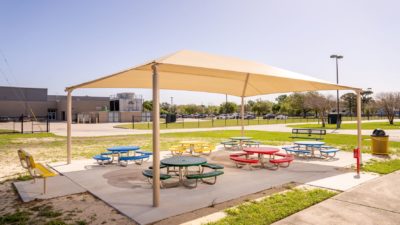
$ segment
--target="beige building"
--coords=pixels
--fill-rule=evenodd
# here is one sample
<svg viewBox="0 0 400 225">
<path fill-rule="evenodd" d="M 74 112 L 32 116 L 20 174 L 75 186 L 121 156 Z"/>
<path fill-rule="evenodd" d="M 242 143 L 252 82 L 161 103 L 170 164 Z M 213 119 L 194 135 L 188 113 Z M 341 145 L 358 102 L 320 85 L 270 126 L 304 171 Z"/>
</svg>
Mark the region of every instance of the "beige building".
<svg viewBox="0 0 400 225">
<path fill-rule="evenodd" d="M 0 118 L 19 117 L 22 115 L 30 117 L 47 117 L 51 120 L 58 121 L 66 121 L 66 107 L 67 105 L 66 96 L 56 95 L 48 95 L 46 88 L 32 88 L 10 87 L 0 87 Z M 80 123 L 113 122 L 131 122 L 133 118 L 136 121 L 141 121 L 142 109 L 142 104 L 143 100 L 141 96 L 137 96 L 133 93 L 123 93 L 110 97 L 73 96 L 72 108 L 73 120 Z"/>
</svg>

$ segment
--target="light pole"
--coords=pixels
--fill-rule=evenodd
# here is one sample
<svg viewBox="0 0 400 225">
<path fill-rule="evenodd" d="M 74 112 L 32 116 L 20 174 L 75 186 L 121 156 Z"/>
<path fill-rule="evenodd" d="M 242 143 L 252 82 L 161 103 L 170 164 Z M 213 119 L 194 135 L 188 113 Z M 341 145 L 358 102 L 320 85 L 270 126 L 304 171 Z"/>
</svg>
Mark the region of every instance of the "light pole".
<svg viewBox="0 0 400 225">
<path fill-rule="evenodd" d="M 339 84 L 339 80 L 338 67 L 338 59 L 342 59 L 344 57 L 340 55 L 331 55 L 330 58 L 334 58 L 336 61 L 336 80 L 337 84 Z M 339 90 L 337 90 L 337 110 L 336 108 L 337 114 L 336 126 L 337 124 L 336 128 L 339 129 L 340 127 L 339 115 L 340 111 L 339 106 Z"/>
</svg>

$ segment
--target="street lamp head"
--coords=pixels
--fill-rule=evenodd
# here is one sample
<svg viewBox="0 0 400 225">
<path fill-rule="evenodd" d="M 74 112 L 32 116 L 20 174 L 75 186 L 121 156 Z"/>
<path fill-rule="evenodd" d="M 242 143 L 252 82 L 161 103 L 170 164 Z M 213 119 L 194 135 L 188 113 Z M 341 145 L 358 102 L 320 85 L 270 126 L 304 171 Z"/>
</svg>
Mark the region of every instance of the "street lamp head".
<svg viewBox="0 0 400 225">
<path fill-rule="evenodd" d="M 330 58 L 342 59 L 343 57 L 344 56 L 338 55 L 331 55 Z"/>
</svg>

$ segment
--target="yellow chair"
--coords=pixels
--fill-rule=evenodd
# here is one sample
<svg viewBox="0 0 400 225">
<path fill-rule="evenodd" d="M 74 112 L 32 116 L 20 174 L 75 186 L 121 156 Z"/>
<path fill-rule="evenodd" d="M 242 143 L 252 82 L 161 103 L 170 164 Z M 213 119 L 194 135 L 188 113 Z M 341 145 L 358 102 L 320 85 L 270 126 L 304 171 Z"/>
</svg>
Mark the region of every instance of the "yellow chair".
<svg viewBox="0 0 400 225">
<path fill-rule="evenodd" d="M 194 153 L 201 154 L 210 155 L 213 150 L 215 149 L 215 145 L 211 144 L 198 144 L 200 145 L 196 145 L 194 149 Z"/>
<path fill-rule="evenodd" d="M 170 153 L 175 156 L 176 155 L 181 155 L 186 152 L 186 147 L 182 145 L 175 145 L 173 146 L 172 146 L 168 149 L 172 152 Z"/>
<path fill-rule="evenodd" d="M 31 155 L 27 152 L 21 149 L 19 151 L 18 149 L 18 154 L 21 165 L 23 168 L 27 169 L 30 174 L 34 179 L 34 182 L 36 182 L 36 178 L 43 178 L 43 185 L 44 183 L 43 190 L 43 194 L 47 193 L 46 192 L 46 178 L 55 176 L 58 175 L 40 163 L 36 163 Z"/>
</svg>

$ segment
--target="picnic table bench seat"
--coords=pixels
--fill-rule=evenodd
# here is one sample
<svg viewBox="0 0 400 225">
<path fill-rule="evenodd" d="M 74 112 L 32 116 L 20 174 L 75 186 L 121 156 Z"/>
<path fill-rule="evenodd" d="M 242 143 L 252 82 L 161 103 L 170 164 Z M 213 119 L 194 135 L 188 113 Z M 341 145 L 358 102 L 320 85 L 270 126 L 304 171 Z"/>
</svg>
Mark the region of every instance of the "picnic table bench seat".
<svg viewBox="0 0 400 225">
<path fill-rule="evenodd" d="M 236 154 L 232 154 L 230 155 L 230 159 L 235 162 L 236 166 L 236 167 L 241 168 L 243 164 L 244 165 L 249 165 L 250 170 L 251 168 L 251 164 L 255 164 L 259 163 L 259 160 L 257 159 L 251 159 L 247 158 L 248 155 L 252 155 L 252 153 L 238 153 Z M 246 156 L 247 157 L 242 157 L 242 156 Z"/>
<path fill-rule="evenodd" d="M 246 140 L 242 142 L 244 143 L 244 145 L 248 147 L 253 147 L 251 146 L 258 147 L 259 147 L 261 143 L 261 142 L 253 140 Z"/>
<path fill-rule="evenodd" d="M 100 155 L 96 155 L 92 158 L 97 161 L 98 164 L 103 165 L 104 165 L 105 161 L 107 163 L 111 162 L 111 158 L 105 155 L 101 154 Z"/>
<path fill-rule="evenodd" d="M 151 184 L 152 184 L 153 176 L 153 170 L 149 169 L 148 170 L 144 170 L 142 171 L 142 175 L 148 178 L 148 182 Z M 161 182 L 160 183 L 160 187 L 163 188 L 164 186 L 163 181 L 164 181 L 171 178 L 172 176 L 168 174 L 166 174 L 160 173 L 160 178 Z"/>
<path fill-rule="evenodd" d="M 336 156 L 336 153 L 340 151 L 339 149 L 335 148 L 327 148 L 325 149 L 320 149 L 320 153 L 322 157 L 328 158 L 332 158 Z"/>
<path fill-rule="evenodd" d="M 168 167 L 167 165 L 161 164 L 160 165 L 160 169 L 162 169 Z M 153 169 L 153 166 L 149 166 L 148 169 Z"/>
<path fill-rule="evenodd" d="M 271 169 L 278 169 L 280 167 L 288 167 L 290 164 L 294 159 L 293 155 L 282 153 L 275 153 L 274 156 L 278 156 L 281 158 L 274 158 L 269 160 L 270 163 L 274 165 Z M 286 164 L 287 165 L 282 165 L 282 164 Z"/>
<path fill-rule="evenodd" d="M 119 164 L 122 166 L 127 166 L 128 162 L 129 161 L 133 161 L 137 164 L 141 165 L 144 159 L 148 159 L 149 157 L 149 155 L 136 155 L 134 156 L 120 156 L 119 159 Z"/>
<path fill-rule="evenodd" d="M 193 188 L 197 187 L 197 186 L 199 178 L 203 183 L 204 183 L 212 185 L 216 183 L 217 179 L 217 176 L 224 174 L 224 172 L 220 170 L 214 170 L 214 171 L 203 173 L 194 174 L 190 174 L 186 175 L 186 178 L 190 180 L 193 179 L 195 179 L 195 183 L 193 186 L 185 185 Z M 213 181 L 208 181 L 204 179 L 207 178 L 214 178 Z"/>
<path fill-rule="evenodd" d="M 136 151 L 136 153 L 144 155 L 147 155 L 150 156 L 154 154 L 152 152 L 144 151 Z"/>
<path fill-rule="evenodd" d="M 224 166 L 222 165 L 215 164 L 209 163 L 207 163 L 200 166 L 216 170 L 224 169 Z"/>
<path fill-rule="evenodd" d="M 289 146 L 281 148 L 286 151 L 287 154 L 292 154 L 293 156 L 293 154 L 298 156 L 303 155 L 307 155 L 311 154 L 311 151 L 309 150 L 301 149 L 297 146 Z"/>
<path fill-rule="evenodd" d="M 227 141 L 224 141 L 220 143 L 225 147 L 223 148 L 227 148 L 227 146 L 231 146 L 229 147 L 230 149 L 237 148 L 239 145 L 240 144 L 236 141 L 231 140 Z"/>
</svg>

